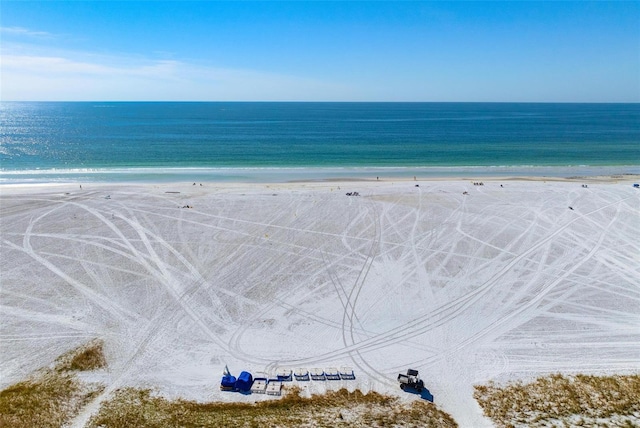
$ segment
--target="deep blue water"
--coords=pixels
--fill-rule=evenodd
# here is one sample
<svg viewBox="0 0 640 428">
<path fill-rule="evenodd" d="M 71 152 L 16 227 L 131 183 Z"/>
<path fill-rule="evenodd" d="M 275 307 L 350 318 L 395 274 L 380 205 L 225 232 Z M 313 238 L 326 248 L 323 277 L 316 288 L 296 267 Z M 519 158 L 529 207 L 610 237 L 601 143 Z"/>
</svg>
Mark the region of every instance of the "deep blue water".
<svg viewBox="0 0 640 428">
<path fill-rule="evenodd" d="M 282 170 L 333 175 L 345 170 L 371 172 L 401 169 L 412 175 L 415 171 L 460 171 L 469 170 L 542 171 L 574 168 L 638 172 L 640 163 L 640 104 L 526 104 L 504 103 L 185 103 L 72 102 L 32 103 L 5 102 L 0 104 L 0 174 L 3 182 L 72 178 L 91 179 L 153 179 L 171 178 L 173 174 L 199 174 L 212 179 L 241 179 L 251 171 Z"/>
</svg>

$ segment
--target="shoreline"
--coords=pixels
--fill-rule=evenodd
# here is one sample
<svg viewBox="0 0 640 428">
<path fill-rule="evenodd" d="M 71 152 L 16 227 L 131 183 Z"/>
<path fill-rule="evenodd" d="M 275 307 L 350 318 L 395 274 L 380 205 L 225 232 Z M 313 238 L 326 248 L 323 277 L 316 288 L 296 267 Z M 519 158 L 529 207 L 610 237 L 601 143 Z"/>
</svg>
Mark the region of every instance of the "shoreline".
<svg viewBox="0 0 640 428">
<path fill-rule="evenodd" d="M 471 184 L 475 182 L 502 183 L 515 182 L 595 183 L 609 184 L 621 183 L 635 183 L 640 181 L 640 174 L 626 174 L 574 176 L 567 177 L 555 176 L 464 176 L 450 177 L 446 176 L 426 177 L 386 177 L 375 178 L 355 177 L 347 178 L 343 177 L 282 181 L 255 181 L 249 182 L 237 181 L 117 181 L 79 182 L 75 181 L 65 182 L 7 183 L 0 183 L 0 193 L 18 193 L 22 191 L 37 191 L 49 189 L 53 190 L 59 189 L 69 192 L 77 193 L 83 191 L 113 189 L 124 187 L 157 188 L 178 188 L 186 190 L 211 190 L 211 185 L 221 189 L 296 188 L 315 188 L 349 186 L 357 184 L 366 186 L 387 185 L 410 183 L 450 183 Z M 165 193 L 181 193 L 174 191 L 168 191 Z"/>
<path fill-rule="evenodd" d="M 591 177 L 629 177 L 640 176 L 640 165 L 596 166 L 524 166 L 466 166 L 410 167 L 395 166 L 383 167 L 279 167 L 187 168 L 163 168 L 157 167 L 143 168 L 82 168 L 59 170 L 55 169 L 41 170 L 23 170 L 0 171 L 0 187 L 13 184 L 86 183 L 124 183 L 147 184 L 182 182 L 235 183 L 276 183 L 360 181 L 431 181 L 475 179 L 494 180 L 569 179 L 573 178 L 584 179 Z"/>
</svg>

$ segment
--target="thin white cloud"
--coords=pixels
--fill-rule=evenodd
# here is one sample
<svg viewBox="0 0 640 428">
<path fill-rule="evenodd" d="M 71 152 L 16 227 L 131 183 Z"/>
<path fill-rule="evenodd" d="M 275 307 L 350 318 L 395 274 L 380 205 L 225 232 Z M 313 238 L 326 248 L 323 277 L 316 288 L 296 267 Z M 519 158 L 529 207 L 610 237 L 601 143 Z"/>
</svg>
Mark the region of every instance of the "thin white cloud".
<svg viewBox="0 0 640 428">
<path fill-rule="evenodd" d="M 585 90 L 581 84 L 562 81 L 563 89 L 576 93 L 569 99 L 557 87 L 559 81 L 550 83 L 546 91 L 541 91 L 538 85 L 531 85 L 530 90 L 521 86 L 523 79 L 533 83 L 533 78 L 526 76 L 496 84 L 478 76 L 450 75 L 446 77 L 426 75 L 419 81 L 409 79 L 405 82 L 380 80 L 379 75 L 368 78 L 364 74 L 358 82 L 344 80 L 340 82 L 250 69 L 231 69 L 175 60 L 153 60 L 136 56 L 106 56 L 68 51 L 60 51 L 44 54 L 41 48 L 3 44 L 0 59 L 0 99 L 4 101 L 134 101 L 138 100 L 157 101 L 422 101 L 501 101 L 596 102 L 608 98 L 594 90 Z M 620 99 L 621 102 L 637 102 L 637 92 Z M 490 98 L 486 93 L 491 85 Z"/>
<path fill-rule="evenodd" d="M 32 30 L 22 27 L 0 27 L 0 32 L 6 34 L 11 35 L 31 37 L 38 38 L 51 38 L 55 36 L 51 33 L 43 31 L 38 31 Z"/>
<path fill-rule="evenodd" d="M 0 88 L 0 97 L 4 100 L 145 100 L 301 100 L 348 99 L 353 98 L 353 91 L 333 84 L 312 79 L 252 70 L 229 69 L 191 64 L 173 60 L 145 60 L 137 58 L 123 58 L 87 56 L 81 60 L 58 55 L 30 55 L 13 53 L 1 56 L 0 68 L 2 75 L 2 84 Z"/>
<path fill-rule="evenodd" d="M 179 63 L 175 61 L 158 61 L 145 64 L 135 64 L 127 66 L 110 65 L 103 63 L 74 60 L 58 56 L 16 55 L 3 55 L 1 64 L 3 71 L 18 71 L 27 74 L 36 74 L 53 77 L 61 75 L 82 75 L 98 77 L 127 75 L 153 77 L 168 77 L 172 75 L 174 70 Z"/>
</svg>

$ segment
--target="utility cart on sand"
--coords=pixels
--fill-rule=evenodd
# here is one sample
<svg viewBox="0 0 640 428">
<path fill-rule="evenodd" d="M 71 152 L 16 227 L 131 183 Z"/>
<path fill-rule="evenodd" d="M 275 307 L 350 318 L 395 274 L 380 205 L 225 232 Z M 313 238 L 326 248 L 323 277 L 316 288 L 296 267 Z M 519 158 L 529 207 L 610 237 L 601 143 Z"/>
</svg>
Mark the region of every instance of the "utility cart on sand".
<svg viewBox="0 0 640 428">
<path fill-rule="evenodd" d="M 424 382 L 420 378 L 417 370 L 412 369 L 408 369 L 406 374 L 399 374 L 397 379 L 400 384 L 400 388 L 403 390 L 408 390 L 412 389 L 420 393 L 421 393 L 424 388 Z"/>
</svg>

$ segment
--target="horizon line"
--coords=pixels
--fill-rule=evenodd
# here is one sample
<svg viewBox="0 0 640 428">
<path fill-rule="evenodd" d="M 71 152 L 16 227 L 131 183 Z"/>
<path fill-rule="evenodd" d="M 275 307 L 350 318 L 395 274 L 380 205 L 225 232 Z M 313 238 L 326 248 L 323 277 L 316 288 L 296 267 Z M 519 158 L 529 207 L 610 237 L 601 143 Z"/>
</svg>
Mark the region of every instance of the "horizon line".
<svg viewBox="0 0 640 428">
<path fill-rule="evenodd" d="M 309 104 L 315 103 L 319 104 L 323 103 L 342 104 L 640 104 L 640 101 L 404 101 L 400 100 L 390 101 L 376 100 L 378 101 L 346 100 L 335 101 L 331 100 L 229 100 L 0 100 L 0 103 L 54 103 L 58 102 L 73 103 L 281 103 L 300 104 L 304 103 Z"/>
</svg>

